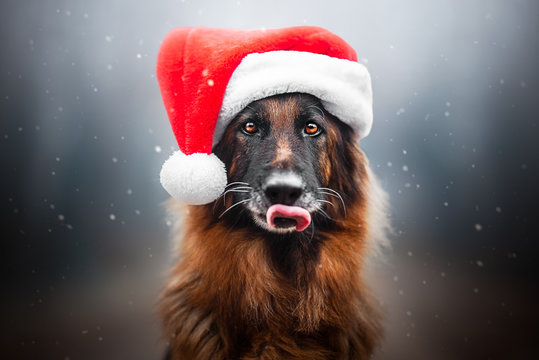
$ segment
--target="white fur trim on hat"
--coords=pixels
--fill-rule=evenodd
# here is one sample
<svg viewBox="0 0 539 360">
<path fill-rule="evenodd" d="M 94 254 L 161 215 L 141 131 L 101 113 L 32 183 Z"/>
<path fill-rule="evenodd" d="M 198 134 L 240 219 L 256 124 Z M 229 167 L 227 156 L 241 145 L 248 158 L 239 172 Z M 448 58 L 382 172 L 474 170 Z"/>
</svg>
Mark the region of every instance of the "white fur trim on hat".
<svg viewBox="0 0 539 360">
<path fill-rule="evenodd" d="M 272 51 L 263 53 L 252 53 L 246 56 L 234 71 L 228 83 L 214 134 L 214 145 L 218 143 L 230 121 L 251 102 L 273 95 L 296 92 L 308 93 L 319 98 L 327 111 L 352 127 L 360 138 L 367 136 L 371 129 L 373 116 L 372 107 L 372 92 L 370 75 L 365 67 L 361 63 L 308 52 L 288 51 Z"/>
<path fill-rule="evenodd" d="M 195 205 L 203 205 L 211 202 L 220 196 L 223 192 L 227 183 L 227 179 L 225 167 L 221 160 L 214 154 L 197 153 L 186 155 L 178 150 L 171 155 L 167 161 L 163 164 L 160 174 L 160 180 L 162 185 L 171 196 L 188 204 Z"/>
</svg>

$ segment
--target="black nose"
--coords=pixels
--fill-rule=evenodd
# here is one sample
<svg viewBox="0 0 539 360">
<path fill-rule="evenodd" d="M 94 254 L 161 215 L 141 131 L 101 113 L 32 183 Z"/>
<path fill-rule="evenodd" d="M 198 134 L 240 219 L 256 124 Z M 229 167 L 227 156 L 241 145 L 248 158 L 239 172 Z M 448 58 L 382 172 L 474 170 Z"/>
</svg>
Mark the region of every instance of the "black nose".
<svg viewBox="0 0 539 360">
<path fill-rule="evenodd" d="M 265 187 L 265 194 L 270 203 L 273 204 L 293 205 L 299 199 L 303 192 L 302 188 L 298 186 L 286 184 L 277 184 Z"/>
</svg>

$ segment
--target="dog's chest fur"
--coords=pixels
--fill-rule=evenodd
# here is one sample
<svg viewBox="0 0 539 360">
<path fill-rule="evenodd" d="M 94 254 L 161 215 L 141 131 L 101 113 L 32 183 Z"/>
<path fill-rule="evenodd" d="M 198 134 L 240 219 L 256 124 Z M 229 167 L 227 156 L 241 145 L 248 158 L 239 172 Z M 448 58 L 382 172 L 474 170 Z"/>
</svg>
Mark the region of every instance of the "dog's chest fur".
<svg viewBox="0 0 539 360">
<path fill-rule="evenodd" d="M 264 237 L 252 237 L 244 231 L 235 232 L 219 225 L 200 232 L 200 213 L 204 208 L 191 208 L 182 245 L 182 257 L 175 267 L 171 282 L 164 293 L 162 307 L 172 349 L 183 356 L 179 359 L 361 359 L 370 354 L 380 335 L 379 315 L 359 275 L 363 259 L 356 254 L 362 254 L 362 227 L 326 235 L 316 256 L 301 248 L 301 244 L 290 250 L 299 261 L 294 267 L 283 272 L 282 265 L 272 257 L 268 242 Z M 343 236 L 347 239 L 356 238 L 357 242 L 343 242 Z M 280 241 L 291 241 L 284 236 Z"/>
</svg>

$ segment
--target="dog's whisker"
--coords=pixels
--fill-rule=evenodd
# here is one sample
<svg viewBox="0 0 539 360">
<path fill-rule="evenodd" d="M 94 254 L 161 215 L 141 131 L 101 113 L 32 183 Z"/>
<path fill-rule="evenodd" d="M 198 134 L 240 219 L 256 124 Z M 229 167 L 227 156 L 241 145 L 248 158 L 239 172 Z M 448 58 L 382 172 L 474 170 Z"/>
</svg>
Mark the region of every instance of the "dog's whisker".
<svg viewBox="0 0 539 360">
<path fill-rule="evenodd" d="M 323 191 L 319 191 L 316 193 L 320 194 L 323 194 L 328 195 L 333 197 L 338 198 L 338 196 L 332 193 L 327 192 Z"/>
<path fill-rule="evenodd" d="M 224 187 L 227 188 L 233 185 L 247 185 L 248 187 L 249 183 L 243 182 L 233 182 L 228 184 Z"/>
<path fill-rule="evenodd" d="M 314 201 L 318 202 L 327 203 L 334 207 L 336 206 L 330 201 L 321 199 L 317 199 Z"/>
<path fill-rule="evenodd" d="M 227 190 L 221 195 L 223 199 L 223 205 L 227 204 L 226 203 L 226 194 L 231 192 L 238 193 L 247 193 L 251 192 L 252 188 L 250 187 L 240 187 L 242 186 Z"/>
<path fill-rule="evenodd" d="M 320 209 L 317 210 L 320 211 L 326 218 L 330 220 L 335 221 L 335 220 L 328 215 L 324 210 Z"/>
<path fill-rule="evenodd" d="M 320 190 L 330 192 L 335 195 L 340 195 L 339 192 L 334 190 L 330 188 L 318 188 L 318 190 Z"/>
<path fill-rule="evenodd" d="M 241 204 L 245 203 L 252 200 L 251 199 L 250 197 L 249 199 L 245 199 L 237 202 L 229 207 L 219 215 L 219 219 L 226 213 L 233 208 Z"/>
<path fill-rule="evenodd" d="M 216 199 L 214 203 L 213 210 L 215 213 L 215 207 L 217 203 L 220 198 L 223 198 L 223 204 L 225 204 L 225 196 L 228 192 L 229 191 L 238 189 L 245 190 L 250 190 L 254 189 L 248 184 L 250 183 L 242 182 L 234 182 L 227 184 L 225 187 L 225 189 L 232 186 L 237 186 L 234 188 L 232 188 L 225 191 Z"/>
<path fill-rule="evenodd" d="M 333 189 L 324 187 L 319 187 L 318 190 L 321 190 L 328 191 L 340 196 L 340 193 Z"/>
<path fill-rule="evenodd" d="M 331 188 L 323 187 L 318 187 L 319 190 L 323 190 L 332 192 L 336 194 L 339 194 L 339 192 Z"/>
<path fill-rule="evenodd" d="M 230 189 L 226 190 L 228 191 L 243 190 L 250 190 L 254 189 L 252 187 L 244 186 L 237 186 L 237 187 Z"/>
<path fill-rule="evenodd" d="M 337 195 L 336 194 L 323 191 L 318 191 L 319 194 L 322 194 L 330 196 L 338 199 L 342 201 L 340 202 L 343 202 L 342 199 Z M 343 207 L 345 207 L 344 203 L 343 203 Z"/>
<path fill-rule="evenodd" d="M 318 190 L 323 190 L 319 192 L 324 194 L 336 197 L 340 200 L 343 206 L 344 212 L 346 217 L 346 206 L 344 201 L 342 197 L 339 192 L 330 188 L 320 187 L 319 186 Z"/>
</svg>

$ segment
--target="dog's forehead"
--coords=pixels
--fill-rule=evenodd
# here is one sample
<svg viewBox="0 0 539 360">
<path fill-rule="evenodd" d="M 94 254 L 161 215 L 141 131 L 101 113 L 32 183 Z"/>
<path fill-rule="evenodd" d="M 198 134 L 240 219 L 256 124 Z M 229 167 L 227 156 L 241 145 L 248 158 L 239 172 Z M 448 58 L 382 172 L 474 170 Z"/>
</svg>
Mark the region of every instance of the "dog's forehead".
<svg viewBox="0 0 539 360">
<path fill-rule="evenodd" d="M 260 113 L 264 119 L 269 121 L 273 128 L 286 128 L 293 127 L 294 121 L 301 113 L 301 104 L 297 96 L 282 96 L 278 97 L 273 97 L 264 99 L 258 102 Z"/>
</svg>

